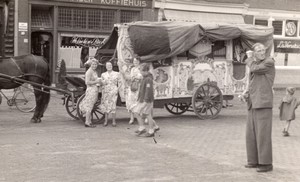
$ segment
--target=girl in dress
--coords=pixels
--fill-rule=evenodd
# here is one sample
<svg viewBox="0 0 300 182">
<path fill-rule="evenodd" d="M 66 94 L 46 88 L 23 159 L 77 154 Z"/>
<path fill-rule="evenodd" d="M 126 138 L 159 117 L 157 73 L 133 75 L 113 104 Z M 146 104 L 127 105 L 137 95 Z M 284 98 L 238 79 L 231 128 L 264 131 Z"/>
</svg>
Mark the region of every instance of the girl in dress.
<svg viewBox="0 0 300 182">
<path fill-rule="evenodd" d="M 85 126 L 86 127 L 95 127 L 91 120 L 91 113 L 94 106 L 94 105 L 98 99 L 98 86 L 100 85 L 101 81 L 97 74 L 96 69 L 98 65 L 98 61 L 96 59 L 92 59 L 90 62 L 90 66 L 86 73 L 85 74 L 85 82 L 87 86 L 84 99 L 83 100 L 80 104 L 79 107 L 82 112 L 86 115 Z"/>
<path fill-rule="evenodd" d="M 129 86 L 127 92 L 128 94 L 126 98 L 126 106 L 130 114 L 130 119 L 129 124 L 133 124 L 135 116 L 134 118 L 133 108 L 137 105 L 138 101 L 137 102 L 138 97 L 139 89 L 140 82 L 143 77 L 141 73 L 139 68 L 140 60 L 138 57 L 133 59 L 133 66 L 130 71 L 130 78 L 129 76 L 130 83 L 135 82 L 139 83 L 138 84 L 137 90 L 132 90 Z"/>
<path fill-rule="evenodd" d="M 102 96 L 101 100 L 100 109 L 105 115 L 105 121 L 103 125 L 103 126 L 107 126 L 109 113 L 113 114 L 112 115 L 112 126 L 116 127 L 116 106 L 118 94 L 118 91 L 121 85 L 120 77 L 118 72 L 114 71 L 113 72 L 113 67 L 111 62 L 106 62 L 106 67 L 107 71 L 103 73 L 102 73 L 101 77 L 102 85 Z"/>
<path fill-rule="evenodd" d="M 283 136 L 289 136 L 289 132 L 288 131 L 292 120 L 295 120 L 295 109 L 300 105 L 300 101 L 294 96 L 294 93 L 296 89 L 292 87 L 288 87 L 287 89 L 286 87 L 286 94 L 282 99 L 279 107 L 280 111 L 280 120 L 282 121 L 286 121 L 286 124 L 283 131 Z"/>
</svg>

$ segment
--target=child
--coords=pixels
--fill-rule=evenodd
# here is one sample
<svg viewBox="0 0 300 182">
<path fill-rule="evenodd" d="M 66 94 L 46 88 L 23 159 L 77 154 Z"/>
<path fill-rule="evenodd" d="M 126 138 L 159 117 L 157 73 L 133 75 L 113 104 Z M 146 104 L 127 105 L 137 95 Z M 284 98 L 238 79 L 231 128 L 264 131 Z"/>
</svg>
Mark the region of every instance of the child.
<svg viewBox="0 0 300 182">
<path fill-rule="evenodd" d="M 143 64 L 141 67 L 141 73 L 143 76 L 143 78 L 141 82 L 138 97 L 138 101 L 137 106 L 132 110 L 135 114 L 135 116 L 138 120 L 139 125 L 139 129 L 136 132 L 138 137 L 140 134 L 146 133 L 146 137 L 154 137 L 155 132 L 159 130 L 159 128 L 154 120 L 153 121 L 152 114 L 154 98 L 153 81 L 153 77 L 151 73 L 149 72 L 150 68 L 149 64 Z M 144 120 L 147 119 L 149 125 L 149 129 L 147 133 L 146 132 L 146 129 L 144 125 Z"/>
<path fill-rule="evenodd" d="M 300 101 L 299 101 L 293 96 L 296 89 L 292 87 L 288 87 L 287 89 L 286 87 L 286 94 L 281 101 L 279 108 L 280 110 L 280 120 L 282 121 L 286 121 L 286 125 L 283 131 L 283 136 L 289 136 L 288 130 L 290 125 L 291 121 L 295 119 L 295 110 L 298 106 L 300 103 Z"/>
</svg>

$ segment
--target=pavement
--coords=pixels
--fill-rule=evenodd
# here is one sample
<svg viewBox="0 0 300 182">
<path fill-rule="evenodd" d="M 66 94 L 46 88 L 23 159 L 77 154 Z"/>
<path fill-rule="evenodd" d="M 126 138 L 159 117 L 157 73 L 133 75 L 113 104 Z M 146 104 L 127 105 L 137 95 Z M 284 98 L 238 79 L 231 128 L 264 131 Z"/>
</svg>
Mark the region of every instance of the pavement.
<svg viewBox="0 0 300 182">
<path fill-rule="evenodd" d="M 292 122 L 290 130 L 291 137 L 283 137 L 281 133 L 284 125 L 278 118 L 278 106 L 280 98 L 284 95 L 284 90 L 275 90 L 273 128 L 273 149 L 274 171 L 266 173 L 257 173 L 255 169 L 245 169 L 246 160 L 245 139 L 246 107 L 245 103 L 241 103 L 236 99 L 230 102 L 234 107 L 223 108 L 216 120 L 199 120 L 193 112 L 187 112 L 179 116 L 172 115 L 163 109 L 154 109 L 155 119 L 161 128 L 154 138 L 137 137 L 133 134 L 138 125 L 128 125 L 128 114 L 123 107 L 118 108 L 117 117 L 117 127 L 99 125 L 95 128 L 85 128 L 82 122 L 71 118 L 66 111 L 58 94 L 52 94 L 51 102 L 42 122 L 38 124 L 28 123 L 33 113 L 25 114 L 20 112 L 13 107 L 8 107 L 4 102 L 0 106 L 0 182 L 12 181 L 37 182 L 76 182 L 80 181 L 137 182 L 183 182 L 197 181 L 202 182 L 295 182 L 300 181 L 300 125 L 299 121 L 300 109 L 296 113 L 296 120 Z"/>
</svg>

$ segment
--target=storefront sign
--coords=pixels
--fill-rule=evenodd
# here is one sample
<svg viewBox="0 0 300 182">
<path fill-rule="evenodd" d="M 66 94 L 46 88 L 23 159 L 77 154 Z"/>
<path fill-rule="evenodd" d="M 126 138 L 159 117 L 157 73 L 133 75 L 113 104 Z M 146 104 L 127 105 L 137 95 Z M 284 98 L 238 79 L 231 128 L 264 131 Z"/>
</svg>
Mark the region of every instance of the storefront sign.
<svg viewBox="0 0 300 182">
<path fill-rule="evenodd" d="M 78 3 L 95 4 L 107 5 L 116 6 L 124 6 L 131 7 L 148 8 L 152 8 L 152 0 L 57 0 L 55 1 L 72 2 Z"/>
<path fill-rule="evenodd" d="M 297 33 L 297 25 L 298 21 L 292 20 L 286 20 L 285 33 L 286 36 L 289 37 L 296 37 Z"/>
<path fill-rule="evenodd" d="M 71 37 L 63 36 L 62 39 L 61 46 L 75 46 L 92 47 L 98 47 L 102 45 L 104 43 L 105 39 L 104 37 L 99 38 L 83 37 L 79 37 L 75 36 Z"/>
<path fill-rule="evenodd" d="M 286 53 L 300 53 L 300 40 L 274 40 L 274 45 L 275 49 L 274 50 L 275 52 Z"/>
</svg>

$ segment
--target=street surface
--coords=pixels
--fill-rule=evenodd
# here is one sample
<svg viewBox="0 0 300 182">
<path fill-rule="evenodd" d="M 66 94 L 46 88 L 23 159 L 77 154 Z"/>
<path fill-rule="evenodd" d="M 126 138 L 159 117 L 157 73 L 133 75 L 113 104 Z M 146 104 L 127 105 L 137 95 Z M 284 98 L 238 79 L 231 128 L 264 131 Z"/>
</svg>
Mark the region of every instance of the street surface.
<svg viewBox="0 0 300 182">
<path fill-rule="evenodd" d="M 273 122 L 273 149 L 274 171 L 266 173 L 257 173 L 255 169 L 245 169 L 246 160 L 245 139 L 246 108 L 245 103 L 241 103 L 237 98 L 230 102 L 233 106 L 222 110 L 218 118 L 214 120 L 199 120 L 193 112 L 188 112 L 178 116 L 170 114 L 164 109 L 155 109 L 155 118 L 161 129 L 154 138 L 135 137 L 134 132 L 138 125 L 128 125 L 128 114 L 125 108 L 119 108 L 117 115 L 117 127 L 111 127 L 111 121 L 107 127 L 99 125 L 95 128 L 85 128 L 82 122 L 74 120 L 67 114 L 59 95 L 54 94 L 42 122 L 38 124 L 29 123 L 32 113 L 26 114 L 20 112 L 13 107 L 9 108 L 4 100 L 0 107 L 0 182 L 73 182 L 84 181 L 133 182 L 180 182 L 184 181 L 213 182 L 300 182 L 300 108 L 296 113 L 296 120 L 292 122 L 290 130 L 291 137 L 282 137 L 282 130 L 285 123 L 280 121 L 278 117 L 278 106 L 280 98 L 284 96 L 284 90 L 275 91 Z M 295 94 L 300 98 L 299 89 Z"/>
</svg>

